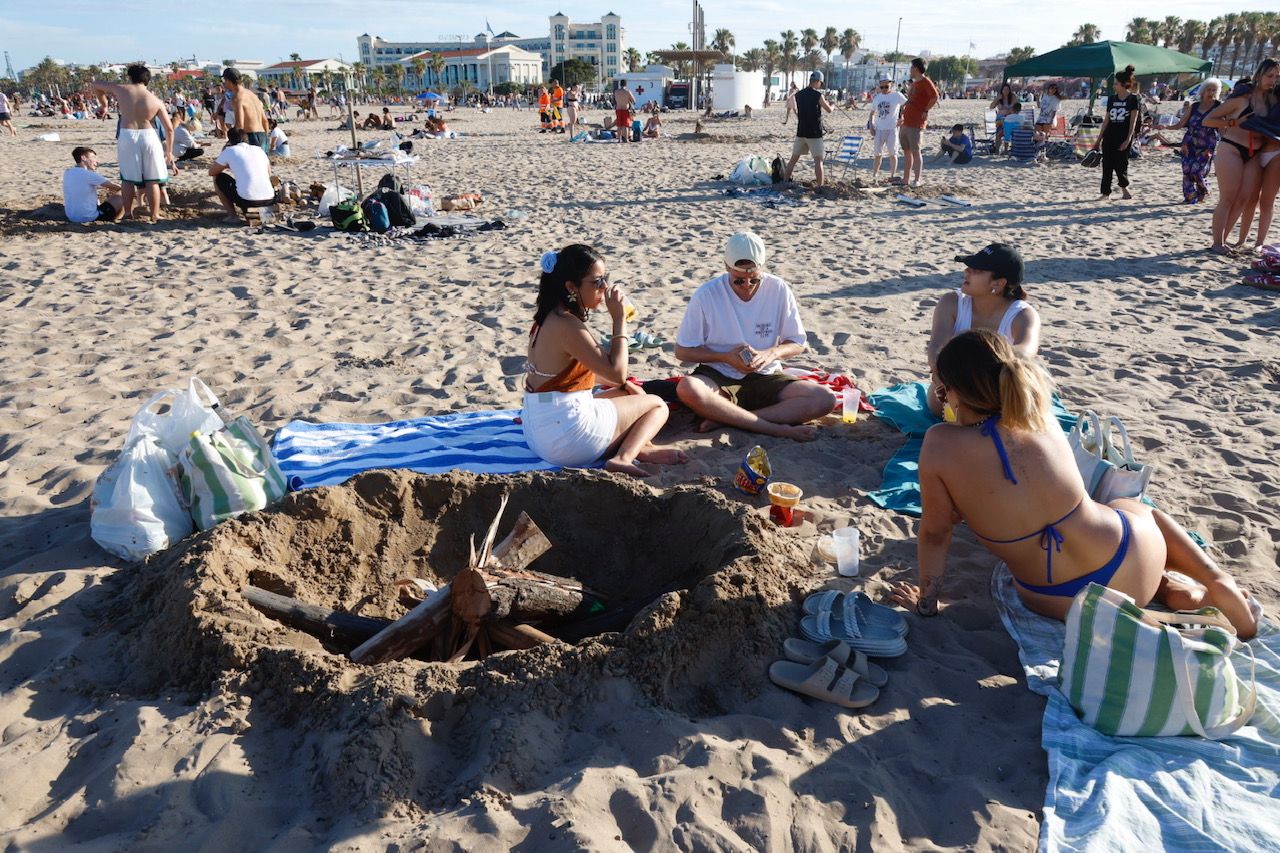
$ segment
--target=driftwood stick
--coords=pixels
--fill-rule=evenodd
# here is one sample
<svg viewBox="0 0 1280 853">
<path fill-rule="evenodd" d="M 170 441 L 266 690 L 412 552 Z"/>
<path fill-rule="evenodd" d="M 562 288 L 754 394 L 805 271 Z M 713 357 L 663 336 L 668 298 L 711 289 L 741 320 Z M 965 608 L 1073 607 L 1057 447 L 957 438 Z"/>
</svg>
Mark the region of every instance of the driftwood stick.
<svg viewBox="0 0 1280 853">
<path fill-rule="evenodd" d="M 599 600 L 585 595 L 581 589 L 561 583 L 549 582 L 538 579 L 515 577 L 500 577 L 488 589 L 493 603 L 491 618 L 512 618 L 518 621 L 537 621 L 585 616 Z"/>
<path fill-rule="evenodd" d="M 492 550 L 491 559 L 485 565 L 486 569 L 499 567 L 507 571 L 521 571 L 552 547 L 550 542 L 544 534 L 525 512 L 521 512 L 509 534 Z"/>
<path fill-rule="evenodd" d="M 349 653 L 348 658 L 358 664 L 375 664 L 404 658 L 427 643 L 446 625 L 451 613 L 452 590 L 450 585 L 446 584 L 428 597 L 407 614 L 394 622 Z"/>
<path fill-rule="evenodd" d="M 242 593 L 247 601 L 259 611 L 276 620 L 325 640 L 352 643 L 358 643 L 377 633 L 389 624 L 389 620 L 353 615 L 306 603 L 253 586 L 247 586 Z"/>
<path fill-rule="evenodd" d="M 490 560 L 500 521 L 508 502 L 509 496 L 504 494 L 501 499 L 499 508 L 493 519 L 483 542 L 478 563 L 473 555 L 470 566 L 480 566 L 488 564 Z"/>
<path fill-rule="evenodd" d="M 561 642 L 554 637 L 530 625 L 517 623 L 507 620 L 496 620 L 487 626 L 491 637 L 496 644 L 509 649 L 524 650 L 541 644 Z"/>
</svg>

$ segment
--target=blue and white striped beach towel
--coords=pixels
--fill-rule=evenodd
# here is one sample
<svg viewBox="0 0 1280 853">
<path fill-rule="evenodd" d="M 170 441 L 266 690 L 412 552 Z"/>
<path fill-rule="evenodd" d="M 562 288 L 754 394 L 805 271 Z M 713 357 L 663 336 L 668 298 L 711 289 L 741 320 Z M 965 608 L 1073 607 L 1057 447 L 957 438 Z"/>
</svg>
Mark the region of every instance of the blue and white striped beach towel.
<svg viewBox="0 0 1280 853">
<path fill-rule="evenodd" d="M 1191 737 L 1130 738 L 1105 736 L 1080 721 L 1056 683 L 1066 630 L 1063 623 L 1029 612 L 1017 596 L 1009 570 L 1001 563 L 992 577 L 992 593 L 1006 628 L 1017 644 L 1029 687 L 1047 698 L 1041 743 L 1047 754 L 1049 774 L 1039 846 L 1043 853 L 1063 851 L 1275 851 L 1280 841 L 1280 647 L 1280 630 L 1267 621 L 1249 645 L 1256 656 L 1257 709 L 1250 723 L 1221 742 Z M 1249 673 L 1248 656 L 1236 652 L 1237 672 Z"/>
<path fill-rule="evenodd" d="M 271 449 L 292 490 L 340 483 L 363 471 L 379 468 L 401 468 L 431 475 L 456 470 L 478 473 L 503 474 L 537 470 L 558 470 L 534 454 L 525 441 L 518 411 L 462 412 L 380 424 L 313 423 L 293 420 L 276 433 Z"/>
</svg>

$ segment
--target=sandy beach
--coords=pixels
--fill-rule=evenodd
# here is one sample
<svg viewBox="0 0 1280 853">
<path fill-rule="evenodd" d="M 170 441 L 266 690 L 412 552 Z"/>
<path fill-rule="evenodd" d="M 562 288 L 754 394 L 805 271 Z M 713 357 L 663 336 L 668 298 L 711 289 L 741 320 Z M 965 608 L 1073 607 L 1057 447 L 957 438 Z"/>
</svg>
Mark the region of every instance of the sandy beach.
<svg viewBox="0 0 1280 853">
<path fill-rule="evenodd" d="M 907 655 L 885 662 L 891 680 L 874 706 L 852 713 L 780 690 L 765 676 L 807 593 L 832 584 L 881 596 L 895 580 L 915 579 L 915 519 L 880 509 L 865 498 L 904 436 L 871 417 L 849 426 L 829 417 L 812 444 L 723 430 L 696 434 L 689 413 L 675 413 L 661 436 L 692 457 L 642 484 L 589 473 L 574 496 L 540 475 L 522 475 L 547 515 L 577 519 L 565 542 L 621 522 L 613 508 L 635 501 L 652 514 L 631 542 L 648 556 L 629 570 L 659 569 L 706 538 L 724 536 L 728 555 L 687 587 L 663 594 L 627 633 L 457 665 L 402 662 L 371 674 L 234 602 L 234 588 L 258 569 L 318 598 L 394 580 L 395 562 L 329 554 L 331 575 L 289 579 L 302 518 L 335 518 L 371 541 L 394 525 L 396 502 L 482 494 L 474 529 L 487 523 L 499 485 L 463 474 L 425 486 L 410 474 L 371 474 L 363 486 L 296 494 L 276 516 L 229 523 L 137 568 L 110 557 L 89 538 L 89 493 L 119 451 L 132 414 L 150 394 L 199 374 L 233 414 L 247 414 L 268 436 L 291 420 L 371 422 L 517 406 L 540 253 L 574 241 L 594 245 L 640 309 L 640 325 L 669 343 L 632 353 L 633 376 L 662 379 L 681 370 L 670 345 L 692 290 L 720 271 L 723 240 L 740 228 L 757 232 L 799 299 L 810 349 L 797 363 L 848 374 L 866 391 L 923 378 L 931 309 L 962 272 L 953 258 L 998 239 L 1019 245 L 1027 262 L 1027 289 L 1044 322 L 1042 356 L 1067 407 L 1123 416 L 1140 458 L 1156 467 L 1149 497 L 1208 543 L 1213 556 L 1272 611 L 1280 600 L 1279 311 L 1275 295 L 1240 285 L 1244 262 L 1208 254 L 1211 205 L 1182 206 L 1177 156 L 1157 150 L 1132 164 L 1134 201 L 1096 202 L 1098 172 L 1071 165 L 1028 167 L 1000 157 L 925 171 L 920 196 L 958 195 L 973 207 L 912 209 L 886 196 L 823 199 L 810 192 L 733 196 L 724 177 L 742 156 L 787 154 L 793 132 L 772 109 L 748 119 L 709 120 L 696 140 L 692 116 L 669 120 L 670 138 L 636 145 L 578 144 L 536 133 L 536 112 L 457 110 L 449 121 L 463 139 L 416 142 L 412 180 L 443 194 L 482 192 L 485 217 L 506 217 L 510 229 L 453 239 L 382 242 L 317 230 L 261 233 L 220 224 L 204 159 L 183 169 L 168 186 L 176 207 L 158 224 L 75 225 L 60 221 L 60 178 L 75 144 L 96 147 L 106 176 L 117 177 L 111 123 L 18 118 L 19 138 L 0 137 L 0 355 L 0 755 L 0 837 L 7 849 L 374 849 L 1033 850 L 1047 775 L 1039 734 L 1044 700 L 1030 691 L 987 589 L 994 560 L 963 527 L 952 545 L 943 618 L 912 621 Z M 741 456 L 755 443 L 767 448 L 777 477 L 803 487 L 807 523 L 782 531 L 730 483 Z M 331 121 L 288 123 L 294 157 L 274 170 L 304 188 L 334 176 L 319 155 L 350 138 Z M 862 531 L 862 576 L 848 581 L 812 556 L 818 535 L 848 523 Z M 930 114 L 929 150 L 953 122 L 981 122 L 982 101 L 945 101 Z M 866 117 L 838 114 L 841 133 Z"/>
</svg>

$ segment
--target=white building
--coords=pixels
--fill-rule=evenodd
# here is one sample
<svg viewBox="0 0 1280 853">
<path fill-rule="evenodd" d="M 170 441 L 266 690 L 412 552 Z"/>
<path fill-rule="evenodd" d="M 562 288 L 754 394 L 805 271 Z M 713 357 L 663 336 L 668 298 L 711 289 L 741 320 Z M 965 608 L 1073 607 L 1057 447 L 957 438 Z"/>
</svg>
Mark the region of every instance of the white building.
<svg viewBox="0 0 1280 853">
<path fill-rule="evenodd" d="M 470 82 L 478 91 L 489 90 L 491 78 L 493 85 L 509 82 L 525 85 L 537 84 L 543 80 L 543 59 L 539 54 L 508 44 L 488 50 L 481 48 L 477 49 L 424 51 L 399 60 L 398 64 L 404 68 L 405 85 L 410 88 L 424 88 L 429 85 L 444 90 L 459 85 L 464 81 Z M 431 63 L 435 56 L 443 56 L 446 60 L 444 69 L 438 80 Z M 414 59 L 420 60 L 425 67 L 421 78 L 413 69 Z"/>
<path fill-rule="evenodd" d="M 621 18 L 611 11 L 599 21 L 588 23 L 573 23 L 566 14 L 558 13 L 550 17 L 550 67 L 575 58 L 587 60 L 598 69 L 597 78 L 602 81 L 612 78 L 625 69 L 625 32 L 621 25 Z"/>
<path fill-rule="evenodd" d="M 765 95 L 765 81 L 762 73 L 741 71 L 736 70 L 734 64 L 717 64 L 713 66 L 712 83 L 712 106 L 715 111 L 742 111 L 748 106 L 754 109 L 762 105 Z"/>
<path fill-rule="evenodd" d="M 261 69 L 256 72 L 257 79 L 265 85 L 278 85 L 295 88 L 306 88 L 313 84 L 319 87 L 323 87 L 323 78 L 327 71 L 331 78 L 340 80 L 352 70 L 350 65 L 333 59 L 282 62 Z"/>
<path fill-rule="evenodd" d="M 369 70 L 379 67 L 386 67 L 427 51 L 442 52 L 510 46 L 538 54 L 542 61 L 541 79 L 547 79 L 551 66 L 548 60 L 550 55 L 550 42 L 548 37 L 522 38 L 506 30 L 496 35 L 484 33 L 477 34 L 469 44 L 461 40 L 444 41 L 392 42 L 365 33 L 357 38 L 359 61 Z"/>
<path fill-rule="evenodd" d="M 664 65 L 647 65 L 644 70 L 632 72 L 621 72 L 613 76 L 615 81 L 625 81 L 636 100 L 636 107 L 641 108 L 655 101 L 661 106 L 664 102 L 665 89 L 675 78 L 674 69 Z"/>
</svg>

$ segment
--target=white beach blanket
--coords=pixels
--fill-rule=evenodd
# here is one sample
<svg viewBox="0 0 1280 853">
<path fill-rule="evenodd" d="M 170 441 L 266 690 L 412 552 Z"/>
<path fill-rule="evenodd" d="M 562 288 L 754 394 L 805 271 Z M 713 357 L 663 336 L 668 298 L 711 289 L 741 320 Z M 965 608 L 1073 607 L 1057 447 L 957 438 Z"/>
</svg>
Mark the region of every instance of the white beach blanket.
<svg viewBox="0 0 1280 853">
<path fill-rule="evenodd" d="M 1007 567 L 1002 562 L 992 576 L 992 593 L 1005 626 L 1016 642 L 1030 689 L 1047 697 L 1041 744 L 1047 753 L 1049 774 L 1040 839 L 1041 852 L 1074 851 L 1160 850 L 1173 851 L 1245 851 L 1276 850 L 1280 834 L 1280 635 L 1274 623 L 1266 622 L 1250 645 L 1257 659 L 1258 708 L 1250 723 L 1225 740 L 1215 742 L 1193 737 L 1133 738 L 1105 736 L 1080 721 L 1059 689 L 1057 679 L 1065 631 L 1063 623 L 1034 614 L 1020 602 Z M 1249 672 L 1248 656 L 1236 653 L 1238 671 Z"/>
</svg>

